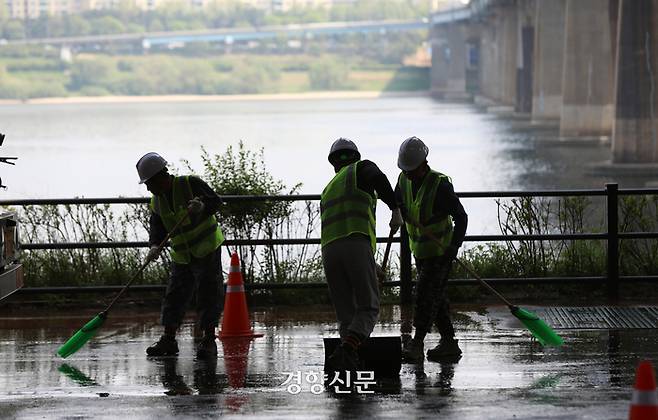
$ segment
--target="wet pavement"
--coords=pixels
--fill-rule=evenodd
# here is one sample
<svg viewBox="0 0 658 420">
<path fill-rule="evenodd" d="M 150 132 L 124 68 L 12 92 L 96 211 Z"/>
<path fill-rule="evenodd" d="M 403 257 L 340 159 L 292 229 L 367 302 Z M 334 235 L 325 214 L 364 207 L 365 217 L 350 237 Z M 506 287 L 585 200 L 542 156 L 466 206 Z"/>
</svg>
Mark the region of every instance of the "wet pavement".
<svg viewBox="0 0 658 420">
<path fill-rule="evenodd" d="M 384 380 L 372 386 L 363 382 L 361 389 L 376 392 L 339 395 L 323 389 L 316 375 L 322 371 L 324 359 L 323 338 L 337 336 L 331 308 L 274 309 L 252 312 L 255 329 L 265 336 L 249 341 L 219 341 L 219 356 L 215 364 L 194 358 L 193 319 L 188 319 L 179 336 L 180 355 L 176 358 L 148 359 L 143 350 L 160 336 L 157 313 L 127 314 L 121 311 L 112 314 L 97 336 L 65 361 L 54 354 L 59 346 L 96 313 L 84 310 L 72 317 L 56 313 L 32 318 L 0 317 L 0 405 L 2 418 L 197 418 L 227 416 L 261 418 L 441 418 L 467 419 L 546 418 L 618 419 L 627 417 L 636 364 L 643 359 L 658 361 L 658 329 L 558 331 L 566 341 L 562 348 L 542 348 L 504 307 L 454 307 L 457 336 L 464 354 L 457 363 L 436 363 L 427 361 L 418 366 L 403 364 L 398 380 Z M 373 336 L 399 336 L 403 311 L 398 306 L 386 306 Z M 426 350 L 437 344 L 438 335 L 430 334 L 426 340 Z M 299 388 L 294 386 L 292 375 L 301 374 Z"/>
</svg>

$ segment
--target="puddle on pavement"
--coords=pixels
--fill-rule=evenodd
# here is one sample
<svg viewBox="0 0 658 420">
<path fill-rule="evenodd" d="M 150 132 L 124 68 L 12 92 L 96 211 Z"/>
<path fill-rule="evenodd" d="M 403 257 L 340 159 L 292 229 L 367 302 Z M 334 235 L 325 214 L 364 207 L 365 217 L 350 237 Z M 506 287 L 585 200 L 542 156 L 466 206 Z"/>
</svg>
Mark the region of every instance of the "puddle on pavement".
<svg viewBox="0 0 658 420">
<path fill-rule="evenodd" d="M 303 379 L 312 373 L 321 374 L 324 360 L 323 338 L 337 335 L 332 311 L 315 313 L 310 321 L 303 311 L 256 312 L 253 316 L 255 329 L 266 336 L 235 344 L 218 340 L 219 358 L 212 362 L 199 361 L 194 358 L 193 320 L 187 320 L 179 335 L 179 357 L 149 360 L 143 352 L 162 333 L 150 315 L 111 317 L 99 334 L 75 354 L 62 361 L 54 352 L 85 319 L 79 317 L 50 323 L 3 320 L 0 324 L 0 341 L 4 356 L 0 363 L 0 389 L 6 390 L 0 400 L 19 404 L 36 399 L 56 402 L 71 399 L 84 406 L 81 398 L 91 397 L 99 401 L 141 401 L 145 398 L 170 398 L 166 413 L 205 414 L 209 411 L 249 414 L 271 411 L 281 416 L 309 414 L 357 416 L 377 405 L 372 415 L 420 415 L 439 412 L 449 414 L 472 398 L 475 405 L 508 406 L 500 413 L 522 413 L 530 406 L 553 407 L 560 413 L 570 413 L 593 401 L 608 406 L 607 412 L 618 413 L 628 397 L 634 378 L 634 368 L 640 358 L 655 360 L 658 356 L 658 333 L 654 330 L 589 331 L 562 331 L 565 344 L 562 348 L 543 348 L 524 330 L 497 329 L 495 321 L 479 309 L 457 313 L 455 325 L 464 356 L 456 363 L 435 363 L 427 361 L 420 365 L 403 364 L 398 378 L 381 380 L 367 388 L 375 394 L 337 395 L 304 380 L 298 393 L 292 394 L 285 383 L 290 374 L 299 372 Z M 394 306 L 386 309 L 374 333 L 378 336 L 396 336 L 404 325 L 403 310 Z M 430 334 L 425 341 L 426 349 L 438 344 L 438 334 Z M 146 417 L 159 415 L 153 411 L 147 411 Z"/>
</svg>

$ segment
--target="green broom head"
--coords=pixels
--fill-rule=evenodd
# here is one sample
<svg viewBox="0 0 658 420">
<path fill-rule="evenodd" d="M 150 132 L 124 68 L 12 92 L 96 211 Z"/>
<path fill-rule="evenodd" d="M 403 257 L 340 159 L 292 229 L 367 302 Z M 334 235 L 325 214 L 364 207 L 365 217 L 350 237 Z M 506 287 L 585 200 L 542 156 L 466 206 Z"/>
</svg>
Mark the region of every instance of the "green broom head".
<svg viewBox="0 0 658 420">
<path fill-rule="evenodd" d="M 553 346 L 560 347 L 563 343 L 563 339 L 549 326 L 540 318 L 532 312 L 525 309 L 514 306 L 510 307 L 511 313 L 525 325 L 525 326 L 540 343 L 543 346 Z"/>
<path fill-rule="evenodd" d="M 102 312 L 87 323 L 80 329 L 66 342 L 60 347 L 57 353 L 61 358 L 66 358 L 79 350 L 87 341 L 93 337 L 104 323 L 106 318 L 106 312 Z"/>
</svg>

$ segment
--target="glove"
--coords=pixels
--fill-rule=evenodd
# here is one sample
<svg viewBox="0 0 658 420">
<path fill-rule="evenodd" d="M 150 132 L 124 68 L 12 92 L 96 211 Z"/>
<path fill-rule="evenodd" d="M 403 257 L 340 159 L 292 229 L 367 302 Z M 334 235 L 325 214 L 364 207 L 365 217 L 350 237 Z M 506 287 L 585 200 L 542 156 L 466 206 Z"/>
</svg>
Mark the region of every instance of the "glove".
<svg viewBox="0 0 658 420">
<path fill-rule="evenodd" d="M 392 210 L 391 221 L 390 219 L 389 225 L 394 234 L 399 230 L 403 223 L 403 219 L 402 216 L 400 208 Z"/>
<path fill-rule="evenodd" d="M 152 245 L 148 251 L 146 257 L 146 262 L 150 262 L 153 260 L 157 259 L 158 255 L 159 257 L 160 250 L 158 246 Z"/>
<path fill-rule="evenodd" d="M 446 249 L 443 256 L 443 260 L 444 264 L 447 264 L 452 262 L 457 256 L 459 247 L 456 246 L 451 244 Z"/>
<path fill-rule="evenodd" d="M 204 203 L 201 201 L 200 197 L 196 197 L 192 199 L 191 199 L 188 204 L 188 210 L 190 214 L 200 214 L 203 210 L 205 207 Z"/>
</svg>

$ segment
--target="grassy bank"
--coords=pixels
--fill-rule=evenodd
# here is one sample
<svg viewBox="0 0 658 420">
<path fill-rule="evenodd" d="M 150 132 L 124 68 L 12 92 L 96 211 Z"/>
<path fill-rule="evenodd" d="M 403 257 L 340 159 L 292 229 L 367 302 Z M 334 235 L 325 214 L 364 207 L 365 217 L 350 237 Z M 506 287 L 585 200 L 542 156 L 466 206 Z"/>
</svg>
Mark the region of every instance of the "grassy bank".
<svg viewBox="0 0 658 420">
<path fill-rule="evenodd" d="M 46 55 L 39 57 L 0 57 L 0 99 L 16 99 L 91 96 L 195 95 L 267 94 L 280 93 L 295 93 L 319 91 L 378 91 L 387 92 L 410 91 L 421 91 L 429 89 L 429 68 L 379 64 L 365 59 L 346 59 L 329 54 L 319 56 L 309 55 L 230 55 L 207 57 L 191 57 L 172 55 L 127 56 L 94 54 L 78 55 L 71 63 Z"/>
</svg>

